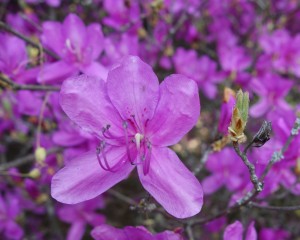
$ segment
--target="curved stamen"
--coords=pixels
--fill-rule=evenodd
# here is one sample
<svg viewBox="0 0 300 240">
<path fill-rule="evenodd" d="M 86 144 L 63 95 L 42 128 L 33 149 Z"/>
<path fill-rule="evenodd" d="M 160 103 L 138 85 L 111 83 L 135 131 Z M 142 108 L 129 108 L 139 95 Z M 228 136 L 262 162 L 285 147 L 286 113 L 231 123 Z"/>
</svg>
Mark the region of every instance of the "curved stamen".
<svg viewBox="0 0 300 240">
<path fill-rule="evenodd" d="M 147 175 L 149 171 L 150 167 L 150 163 L 152 148 L 151 144 L 148 140 L 147 145 L 147 147 L 148 151 L 145 150 L 146 154 L 145 155 L 143 167 L 143 171 L 144 175 Z"/>
<path fill-rule="evenodd" d="M 102 169 L 106 171 L 114 172 L 118 171 L 124 164 L 126 162 L 122 159 L 116 163 L 113 167 L 109 166 L 108 161 L 106 157 L 106 154 L 104 150 L 105 146 L 105 142 L 103 140 L 98 148 L 97 146 L 96 153 L 99 164 Z M 98 155 L 102 154 L 102 157 L 104 161 L 104 164 L 103 163 L 101 157 Z M 104 165 L 105 164 L 105 167 Z"/>
<path fill-rule="evenodd" d="M 102 150 L 100 145 L 98 148 L 97 146 L 96 153 L 97 159 L 99 164 L 102 169 L 106 171 L 110 171 L 110 169 L 105 167 L 103 164 L 101 159 L 100 156 L 99 156 L 103 149 Z"/>
<path fill-rule="evenodd" d="M 136 165 L 135 164 L 132 159 L 130 153 L 129 145 L 128 130 L 127 131 L 128 127 L 128 123 L 125 121 L 123 122 L 123 126 L 125 133 L 125 138 L 126 146 L 127 156 L 129 160 L 132 165 Z"/>
<path fill-rule="evenodd" d="M 108 170 L 109 169 L 111 172 L 112 170 L 112 169 L 109 165 L 107 160 L 105 151 L 104 150 L 105 145 L 106 145 L 104 141 L 102 143 L 102 151 L 101 151 L 104 162 Z"/>
</svg>

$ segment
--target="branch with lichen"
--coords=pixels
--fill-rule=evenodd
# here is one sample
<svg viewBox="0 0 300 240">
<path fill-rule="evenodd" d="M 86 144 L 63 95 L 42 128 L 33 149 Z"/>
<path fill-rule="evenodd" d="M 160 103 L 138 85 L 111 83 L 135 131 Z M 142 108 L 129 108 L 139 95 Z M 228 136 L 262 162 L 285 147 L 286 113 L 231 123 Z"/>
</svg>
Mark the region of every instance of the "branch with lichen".
<svg viewBox="0 0 300 240">
<path fill-rule="evenodd" d="M 21 90 L 40 91 L 59 91 L 60 89 L 60 87 L 53 86 L 47 85 L 42 85 L 24 84 L 19 84 L 14 82 L 8 78 L 0 75 L 0 86 L 1 86 L 6 89 L 11 89 L 17 91 Z"/>
</svg>

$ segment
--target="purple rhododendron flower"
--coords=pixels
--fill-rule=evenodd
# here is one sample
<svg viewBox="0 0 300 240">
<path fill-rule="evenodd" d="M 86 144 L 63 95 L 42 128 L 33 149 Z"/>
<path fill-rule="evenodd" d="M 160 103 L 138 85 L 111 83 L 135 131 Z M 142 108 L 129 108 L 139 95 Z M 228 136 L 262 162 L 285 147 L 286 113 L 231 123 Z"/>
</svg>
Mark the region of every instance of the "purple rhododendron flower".
<svg viewBox="0 0 300 240">
<path fill-rule="evenodd" d="M 235 222 L 226 227 L 223 237 L 224 240 L 244 240 L 242 239 L 249 240 L 257 240 L 257 233 L 254 227 L 254 222 L 251 222 L 248 228 L 244 239 L 243 234 L 243 226 L 240 221 L 235 221 Z"/>
<path fill-rule="evenodd" d="M 39 68 L 26 69 L 26 67 L 29 62 L 27 55 L 25 42 L 16 37 L 0 33 L 0 72 L 3 73 L 17 82 L 26 83 L 34 83 L 39 70 Z"/>
<path fill-rule="evenodd" d="M 190 78 L 194 79 L 197 83 L 199 87 L 208 98 L 213 99 L 217 93 L 217 89 L 216 84 L 222 82 L 222 77 L 217 71 L 217 64 L 212 60 L 209 57 L 205 56 L 198 58 L 196 50 L 186 50 L 182 48 L 178 48 L 173 58 L 176 70 L 178 73 L 183 74 Z M 190 64 L 185 64 L 188 62 Z"/>
<path fill-rule="evenodd" d="M 251 83 L 251 87 L 255 93 L 257 93 L 260 97 L 259 102 L 255 104 L 251 107 L 249 112 L 252 117 L 258 117 L 262 116 L 270 111 L 275 109 L 290 110 L 290 106 L 286 103 L 284 98 L 292 87 L 292 82 L 284 79 L 279 76 L 275 74 L 267 74 L 267 75 L 254 79 Z"/>
<path fill-rule="evenodd" d="M 86 27 L 81 19 L 76 14 L 69 14 L 62 24 L 58 22 L 50 21 L 43 23 L 43 32 L 41 39 L 44 45 L 55 52 L 62 60 L 45 65 L 41 70 L 38 77 L 38 81 L 42 83 L 59 83 L 66 78 L 78 73 L 80 71 L 88 75 L 100 77 L 106 79 L 107 72 L 106 68 L 97 62 L 96 61 L 104 47 L 104 39 L 100 25 L 96 23 L 93 23 Z"/>
<path fill-rule="evenodd" d="M 273 239 L 280 240 L 286 240 L 291 239 L 290 236 L 291 234 L 288 232 L 282 229 L 281 229 L 263 228 L 259 233 L 259 239 L 266 240 L 275 240 Z"/>
<path fill-rule="evenodd" d="M 20 206 L 19 200 L 18 200 L 17 196 L 16 196 L 12 194 L 7 194 L 4 199 L 0 194 L 0 232 L 4 231 L 4 235 L 7 239 L 11 239 L 16 240 L 21 239 L 23 235 L 23 231 L 21 227 L 15 222 L 15 219 L 20 212 L 21 211 Z"/>
<path fill-rule="evenodd" d="M 80 240 L 84 234 L 87 224 L 91 225 L 95 227 L 104 223 L 106 218 L 102 215 L 95 212 L 96 208 L 103 207 L 103 202 L 101 198 L 96 198 L 91 200 L 73 205 L 63 205 L 58 211 L 58 215 L 60 219 L 66 222 L 71 224 L 66 240 Z"/>
<path fill-rule="evenodd" d="M 181 75 L 172 75 L 166 78 L 160 86 L 152 68 L 137 57 L 130 56 L 123 59 L 119 65 L 115 66 L 108 74 L 107 83 L 99 79 L 86 76 L 81 76 L 68 79 L 64 82 L 61 90 L 60 101 L 62 108 L 71 119 L 84 129 L 88 130 L 98 137 L 100 144 L 99 148 L 81 155 L 71 161 L 53 177 L 51 189 L 54 198 L 62 202 L 72 204 L 94 198 L 128 176 L 131 171 L 137 166 L 139 177 L 144 188 L 172 215 L 179 218 L 185 218 L 197 214 L 201 209 L 203 202 L 203 194 L 201 185 L 196 178 L 181 162 L 175 153 L 167 147 L 176 143 L 195 125 L 200 113 L 200 104 L 196 82 Z"/>
<path fill-rule="evenodd" d="M 243 185 L 246 180 L 247 182 L 248 176 L 247 170 L 246 168 L 235 153 L 233 149 L 229 148 L 225 148 L 219 152 L 215 152 L 210 155 L 206 163 L 206 167 L 212 174 L 204 179 L 203 184 L 203 189 L 205 194 L 212 194 L 220 188 L 225 185 L 227 189 L 231 191 L 235 191 Z M 231 170 L 234 168 L 234 171 Z"/>
<path fill-rule="evenodd" d="M 123 240 L 183 240 L 183 238 L 180 234 L 173 232 L 169 231 L 165 231 L 154 235 L 149 232 L 148 230 L 141 226 L 139 227 L 133 227 L 129 226 L 122 229 L 115 228 L 111 226 L 107 225 L 100 225 L 92 230 L 91 234 L 94 239 L 97 240 L 116 240 L 114 239 Z"/>
</svg>

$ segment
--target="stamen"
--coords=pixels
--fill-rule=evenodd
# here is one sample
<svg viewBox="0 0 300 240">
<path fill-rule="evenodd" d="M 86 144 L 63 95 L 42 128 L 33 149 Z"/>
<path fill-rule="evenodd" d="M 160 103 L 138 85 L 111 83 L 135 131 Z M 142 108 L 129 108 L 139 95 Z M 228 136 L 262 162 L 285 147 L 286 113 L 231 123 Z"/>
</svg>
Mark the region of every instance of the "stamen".
<svg viewBox="0 0 300 240">
<path fill-rule="evenodd" d="M 103 150 L 101 145 L 103 144 L 101 143 L 102 144 L 98 147 L 97 146 L 96 153 L 97 159 L 99 164 L 102 169 L 106 171 L 110 171 L 110 169 L 105 167 L 102 162 L 101 158 L 99 156 L 100 154 Z"/>
<path fill-rule="evenodd" d="M 105 142 L 103 140 L 98 148 L 97 146 L 96 153 L 99 164 L 102 169 L 106 171 L 115 172 L 117 171 L 124 165 L 125 161 L 121 159 L 120 161 L 116 163 L 113 167 L 110 167 L 107 160 L 105 151 L 104 150 L 105 146 Z M 99 156 L 101 153 L 104 161 L 104 164 L 103 163 L 101 157 Z M 104 165 L 105 164 L 105 167 Z"/>
<path fill-rule="evenodd" d="M 125 136 L 126 146 L 127 156 L 129 160 L 132 165 L 135 165 L 133 161 L 132 160 L 130 153 L 129 144 L 128 133 L 128 129 L 127 131 L 128 127 L 128 124 L 125 120 L 123 123 L 123 127 L 125 132 Z"/>
<path fill-rule="evenodd" d="M 110 127 L 110 126 L 108 123 L 105 128 L 104 126 L 102 129 L 102 134 L 105 138 L 110 139 L 115 139 L 115 137 L 108 131 Z"/>
<path fill-rule="evenodd" d="M 147 145 L 148 151 L 146 151 L 146 153 L 143 166 L 143 171 L 144 175 L 147 175 L 149 171 L 150 167 L 150 161 L 151 157 L 152 147 L 150 142 L 147 142 Z"/>
</svg>

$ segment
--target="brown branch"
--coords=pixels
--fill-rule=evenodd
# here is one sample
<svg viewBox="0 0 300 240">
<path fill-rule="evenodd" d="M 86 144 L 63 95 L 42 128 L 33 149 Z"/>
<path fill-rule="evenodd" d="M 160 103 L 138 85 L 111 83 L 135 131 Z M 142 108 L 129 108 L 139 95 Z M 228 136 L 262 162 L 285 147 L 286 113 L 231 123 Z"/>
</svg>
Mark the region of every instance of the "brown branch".
<svg viewBox="0 0 300 240">
<path fill-rule="evenodd" d="M 293 211 L 300 210 L 300 205 L 294 206 L 274 206 L 262 205 L 252 202 L 250 204 L 249 202 L 249 207 L 253 207 L 265 210 L 276 211 Z"/>
<path fill-rule="evenodd" d="M 259 181 L 257 176 L 256 173 L 254 164 L 253 164 L 249 161 L 247 156 L 240 150 L 239 145 L 237 142 L 233 142 L 233 146 L 235 151 L 242 160 L 247 167 L 249 171 L 250 175 L 250 179 L 255 188 L 257 192 L 261 192 L 263 188 L 262 183 Z"/>
<path fill-rule="evenodd" d="M 2 29 L 14 35 L 23 40 L 34 47 L 41 49 L 41 45 L 40 44 L 35 42 L 26 36 L 20 33 L 5 23 L 1 21 L 0 22 L 0 29 Z M 57 54 L 50 50 L 43 47 L 43 51 L 47 53 L 49 55 L 53 57 L 54 59 L 59 60 L 60 60 L 60 58 Z"/>
<path fill-rule="evenodd" d="M 246 194 L 243 198 L 238 201 L 232 206 L 223 210 L 220 211 L 213 215 L 206 218 L 189 220 L 186 224 L 191 226 L 195 226 L 197 224 L 203 224 L 209 222 L 222 216 L 227 215 L 238 210 L 243 206 L 245 206 L 254 200 L 255 198 L 260 192 L 258 192 L 255 186 L 253 189 Z M 282 148 L 279 152 L 275 152 L 272 157 L 260 178 L 257 181 L 263 183 L 264 179 L 274 164 L 282 159 L 284 154 L 288 148 L 295 136 L 299 134 L 300 128 L 300 118 L 298 117 L 295 122 L 294 126 L 291 131 L 291 133 L 288 139 Z M 262 187 L 263 189 L 263 185 L 262 183 Z"/>
<path fill-rule="evenodd" d="M 4 77 L 0 75 L 0 85 L 4 87 L 5 88 L 11 88 L 11 89 L 16 91 L 21 90 L 41 91 L 60 91 L 60 88 L 55 86 L 45 85 L 41 85 L 23 84 L 19 84 L 14 82 L 6 77 Z"/>
</svg>

